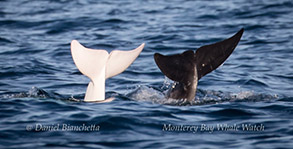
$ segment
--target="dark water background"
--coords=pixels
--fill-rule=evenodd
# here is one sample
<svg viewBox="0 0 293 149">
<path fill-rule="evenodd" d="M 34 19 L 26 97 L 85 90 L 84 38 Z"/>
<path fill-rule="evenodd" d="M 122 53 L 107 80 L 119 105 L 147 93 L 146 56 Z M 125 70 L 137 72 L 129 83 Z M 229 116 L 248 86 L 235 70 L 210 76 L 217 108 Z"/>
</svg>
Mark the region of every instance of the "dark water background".
<svg viewBox="0 0 293 149">
<path fill-rule="evenodd" d="M 93 148 L 132 148 L 227 148 L 292 148 L 293 144 L 293 40 L 293 0 L 262 0 L 191 1 L 185 0 L 163 1 L 147 0 L 143 1 L 129 0 L 118 1 L 72 0 L 0 0 L 0 148 L 44 148 L 48 147 Z M 164 93 L 172 82 L 164 77 L 154 62 L 153 53 L 173 54 L 179 53 L 228 38 L 243 27 L 245 31 L 239 45 L 222 67 L 202 78 L 199 82 L 196 102 L 192 105 L 180 106 L 164 98 Z M 70 41 L 77 38 L 85 47 L 110 50 L 130 50 L 145 42 L 146 46 L 135 62 L 123 73 L 106 81 L 106 97 L 116 97 L 115 101 L 103 104 L 87 103 L 71 100 L 83 98 L 89 79 L 79 73 L 72 60 L 70 50 Z M 176 126 L 210 127 L 224 124 L 240 126 L 238 130 L 227 131 L 219 130 L 210 131 L 206 130 L 190 131 L 175 129 Z M 99 126 L 99 131 L 60 131 L 62 124 L 74 126 L 91 125 Z M 50 130 L 38 131 L 35 127 L 40 126 L 59 126 L 57 131 Z M 242 129 L 242 125 L 260 126 L 258 130 L 247 131 Z M 167 131 L 163 126 L 172 126 Z"/>
</svg>

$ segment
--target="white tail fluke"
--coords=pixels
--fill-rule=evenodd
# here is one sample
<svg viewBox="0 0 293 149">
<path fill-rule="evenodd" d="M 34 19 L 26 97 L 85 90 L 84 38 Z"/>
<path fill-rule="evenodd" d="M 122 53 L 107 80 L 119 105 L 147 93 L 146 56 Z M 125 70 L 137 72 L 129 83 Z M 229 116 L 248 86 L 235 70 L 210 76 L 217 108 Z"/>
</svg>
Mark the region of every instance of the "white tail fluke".
<svg viewBox="0 0 293 149">
<path fill-rule="evenodd" d="M 130 66 L 133 62 L 138 56 L 143 49 L 145 44 L 141 44 L 138 48 L 130 51 L 125 51 L 113 50 L 110 54 L 105 50 L 97 50 L 86 48 L 74 39 L 71 43 L 71 51 L 73 59 L 77 67 L 81 73 L 85 75 L 91 79 L 91 81 L 88 86 L 85 97 L 84 101 L 101 101 L 105 100 L 105 79 L 112 77 L 121 73 Z"/>
</svg>

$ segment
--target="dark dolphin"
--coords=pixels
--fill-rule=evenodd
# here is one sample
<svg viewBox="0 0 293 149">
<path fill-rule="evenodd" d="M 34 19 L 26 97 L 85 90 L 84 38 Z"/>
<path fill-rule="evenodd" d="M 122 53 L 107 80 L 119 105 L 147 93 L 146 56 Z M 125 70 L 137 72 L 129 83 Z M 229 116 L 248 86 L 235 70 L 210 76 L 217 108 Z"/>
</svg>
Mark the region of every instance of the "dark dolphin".
<svg viewBox="0 0 293 149">
<path fill-rule="evenodd" d="M 167 55 L 167 56 L 157 53 L 154 54 L 154 59 L 156 63 L 160 69 L 163 73 L 165 75 L 171 80 L 175 81 L 175 86 L 168 91 L 167 98 L 178 99 L 187 99 L 187 101 L 192 102 L 195 98 L 198 81 L 200 79 L 207 74 L 211 72 L 217 68 L 229 57 L 236 47 L 239 42 L 242 35 L 244 31 L 243 27 L 242 29 L 233 36 L 225 40 L 212 44 L 203 46 L 197 49 L 195 53 L 192 50 L 186 51 L 180 54 L 171 55 Z"/>
</svg>

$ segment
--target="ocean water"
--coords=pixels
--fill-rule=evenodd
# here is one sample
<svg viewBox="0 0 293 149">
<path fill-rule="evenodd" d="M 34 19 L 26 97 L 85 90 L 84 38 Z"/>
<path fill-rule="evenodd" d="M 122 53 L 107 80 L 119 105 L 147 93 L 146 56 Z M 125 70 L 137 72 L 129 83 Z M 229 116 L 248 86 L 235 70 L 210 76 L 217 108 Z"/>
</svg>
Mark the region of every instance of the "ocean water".
<svg viewBox="0 0 293 149">
<path fill-rule="evenodd" d="M 293 27 L 293 0 L 257 0 L 192 1 L 186 0 L 163 1 L 147 0 L 142 1 L 130 0 L 116 1 L 100 0 L 40 0 L 0 0 L 0 148 L 176 148 L 293 148 L 293 142 Z M 164 54 L 176 54 L 188 50 L 195 50 L 201 46 L 225 39 L 233 35 L 241 28 L 245 29 L 242 39 L 233 53 L 221 67 L 199 80 L 197 95 L 194 103 L 186 105 L 180 101 L 165 99 L 165 93 L 173 84 L 160 72 L 153 59 L 153 54 L 157 52 Z M 75 66 L 70 53 L 70 41 L 77 38 L 86 47 L 111 51 L 115 49 L 124 50 L 134 49 L 142 43 L 146 43 L 145 48 L 137 59 L 125 72 L 106 81 L 106 97 L 116 97 L 113 102 L 100 104 L 82 102 L 89 79 L 81 74 Z"/>
</svg>

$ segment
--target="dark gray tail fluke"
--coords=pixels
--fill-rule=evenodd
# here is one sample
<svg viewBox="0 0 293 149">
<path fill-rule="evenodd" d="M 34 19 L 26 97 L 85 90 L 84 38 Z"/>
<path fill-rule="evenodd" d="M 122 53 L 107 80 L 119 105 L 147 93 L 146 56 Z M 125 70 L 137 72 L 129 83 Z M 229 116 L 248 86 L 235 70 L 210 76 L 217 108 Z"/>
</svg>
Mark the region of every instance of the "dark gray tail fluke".
<svg viewBox="0 0 293 149">
<path fill-rule="evenodd" d="M 154 58 L 156 63 L 162 72 L 169 78 L 174 81 L 182 83 L 187 83 L 190 79 L 194 78 L 194 75 L 197 75 L 197 80 L 219 67 L 231 54 L 237 45 L 243 33 L 244 29 L 241 30 L 233 36 L 227 39 L 210 45 L 206 45 L 199 48 L 197 50 L 195 53 L 192 51 L 186 51 L 180 54 L 165 56 L 158 53 L 154 53 Z M 196 71 L 193 69 L 197 69 Z M 193 73 L 197 72 L 197 74 Z"/>
<path fill-rule="evenodd" d="M 196 60 L 196 64 L 198 75 L 198 79 L 199 79 L 217 68 L 229 57 L 236 47 L 239 42 L 244 31 L 243 27 L 240 31 L 239 31 L 233 36 L 225 40 L 209 45 L 203 46 L 198 49 L 197 50 L 195 54 Z"/>
<path fill-rule="evenodd" d="M 194 52 L 192 51 L 185 51 L 184 53 L 173 55 L 166 56 L 158 53 L 155 53 L 154 56 L 155 61 L 158 66 L 163 73 L 165 75 L 170 79 L 177 82 L 183 83 L 187 83 L 190 78 L 190 77 L 194 76 L 194 72 L 195 67 L 194 62 Z"/>
</svg>

